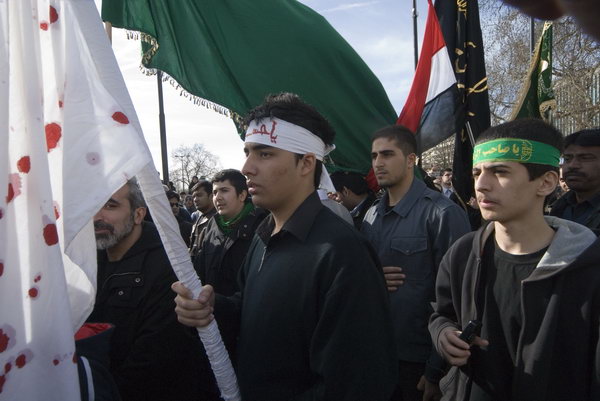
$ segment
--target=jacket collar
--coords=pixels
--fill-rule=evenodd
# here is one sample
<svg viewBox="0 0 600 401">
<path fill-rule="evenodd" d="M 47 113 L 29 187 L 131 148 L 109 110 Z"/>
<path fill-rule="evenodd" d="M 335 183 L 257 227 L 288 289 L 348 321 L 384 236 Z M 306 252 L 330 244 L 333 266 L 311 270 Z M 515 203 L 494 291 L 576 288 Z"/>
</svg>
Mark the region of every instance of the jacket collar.
<svg viewBox="0 0 600 401">
<path fill-rule="evenodd" d="M 303 242 L 305 241 L 315 220 L 317 215 L 323 207 L 316 190 L 306 198 L 294 212 L 290 218 L 285 223 L 280 232 L 288 232 L 293 235 L 298 239 Z M 263 243 L 268 244 L 275 226 L 274 217 L 270 214 L 260 225 L 257 229 L 257 233 Z"/>
<path fill-rule="evenodd" d="M 394 212 L 403 217 L 407 216 L 414 205 L 421 197 L 423 193 L 427 188 L 425 184 L 420 180 L 414 177 L 410 189 L 399 202 L 388 213 Z M 386 208 L 388 204 L 389 196 L 388 192 L 386 191 L 377 207 L 377 213 L 384 216 L 386 213 Z"/>
<path fill-rule="evenodd" d="M 526 281 L 542 279 L 562 270 L 570 265 L 589 247 L 598 240 L 594 233 L 586 227 L 576 223 L 556 217 L 548 216 L 544 216 L 548 225 L 556 231 L 554 236 L 546 252 L 542 257 L 535 270 L 532 274 Z M 483 253 L 485 243 L 494 232 L 494 222 L 490 222 L 479 230 L 474 243 L 474 248 L 479 258 L 481 258 Z"/>
</svg>

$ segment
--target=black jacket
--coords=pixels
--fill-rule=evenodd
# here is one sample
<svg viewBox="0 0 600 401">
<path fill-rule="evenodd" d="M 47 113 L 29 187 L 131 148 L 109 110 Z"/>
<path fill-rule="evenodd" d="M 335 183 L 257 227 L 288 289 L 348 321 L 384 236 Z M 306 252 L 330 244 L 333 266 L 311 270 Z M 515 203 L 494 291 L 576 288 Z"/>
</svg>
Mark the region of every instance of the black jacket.
<svg viewBox="0 0 600 401">
<path fill-rule="evenodd" d="M 228 235 L 224 234 L 217 225 L 216 219 L 210 219 L 202 235 L 202 240 L 198 252 L 193 260 L 194 266 L 203 284 L 211 284 L 217 293 L 228 296 L 232 295 L 239 290 L 237 279 L 239 269 L 242 264 L 254 235 L 256 228 L 267 214 L 265 209 L 255 209 L 237 224 L 233 232 Z"/>
<path fill-rule="evenodd" d="M 242 293 L 235 297 L 217 297 L 215 312 L 218 321 L 226 313 L 241 313 L 238 367 L 237 372 L 242 398 L 246 401 L 320 400 L 337 401 L 388 401 L 397 378 L 397 361 L 395 356 L 389 305 L 383 275 L 374 251 L 358 232 L 321 204 L 315 191 L 302 203 L 277 234 L 271 236 L 274 226 L 272 216 L 267 217 L 258 228 L 240 273 Z"/>
<path fill-rule="evenodd" d="M 98 274 L 96 302 L 88 322 L 108 322 L 116 327 L 110 343 L 110 355 L 111 371 L 119 388 L 123 401 L 134 400 L 152 400 L 161 401 L 175 399 L 186 400 L 199 399 L 204 379 L 200 376 L 202 352 L 197 334 L 180 324 L 176 319 L 174 297 L 169 285 L 177 280 L 168 260 L 157 231 L 152 223 L 143 223 L 141 237 L 126 253 L 120 261 L 109 262 L 105 251 L 98 251 Z"/>
<path fill-rule="evenodd" d="M 600 344 L 599 340 L 600 294 L 600 243 L 589 230 L 579 224 L 547 216 L 547 221 L 556 231 L 553 241 L 532 274 L 522 282 L 521 309 L 523 314 L 516 356 L 517 364 L 513 372 L 513 401 L 528 400 L 561 401 L 567 400 L 588 401 L 600 399 Z M 436 284 L 436 302 L 429 326 L 434 344 L 439 351 L 439 336 L 447 326 L 459 330 L 471 320 L 481 318 L 482 312 L 478 299 L 479 280 L 482 264 L 483 246 L 493 231 L 493 222 L 480 230 L 464 236 L 451 247 L 441 263 Z M 468 365 L 459 371 L 455 366 L 439 384 L 444 394 L 443 400 L 469 400 L 469 377 L 466 372 L 478 369 L 477 359 L 481 354 L 474 348 Z"/>
<path fill-rule="evenodd" d="M 589 215 L 583 224 L 594 232 L 597 236 L 600 235 L 600 204 L 599 197 L 597 194 L 593 200 L 588 202 L 588 206 L 591 210 Z M 562 218 L 566 218 L 565 214 L 567 207 L 576 203 L 575 196 L 576 196 L 574 191 L 569 191 L 552 204 L 550 215 Z"/>
<path fill-rule="evenodd" d="M 202 240 L 202 234 L 204 229 L 208 223 L 216 213 L 216 209 L 212 208 L 210 211 L 205 214 L 201 214 L 193 224 L 192 231 L 190 237 L 189 244 L 189 249 L 190 255 L 193 260 L 197 254 L 200 248 Z"/>
</svg>

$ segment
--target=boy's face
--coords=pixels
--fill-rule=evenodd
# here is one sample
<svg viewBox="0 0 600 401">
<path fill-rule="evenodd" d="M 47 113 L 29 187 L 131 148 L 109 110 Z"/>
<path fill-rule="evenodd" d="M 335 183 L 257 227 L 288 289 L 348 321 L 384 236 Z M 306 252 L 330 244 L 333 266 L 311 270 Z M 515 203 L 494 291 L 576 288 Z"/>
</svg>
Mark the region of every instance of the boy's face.
<svg viewBox="0 0 600 401">
<path fill-rule="evenodd" d="M 485 162 L 479 163 L 473 167 L 473 174 L 476 197 L 483 219 L 491 221 L 496 221 L 502 223 L 517 221 L 530 214 L 537 212 L 542 213 L 542 207 L 544 195 L 540 195 L 539 186 L 540 177 L 530 182 L 528 171 L 522 164 L 516 162 L 500 161 L 498 162 Z"/>
<path fill-rule="evenodd" d="M 248 193 L 244 190 L 239 194 L 237 194 L 236 189 L 228 179 L 223 181 L 213 183 L 213 202 L 218 213 L 226 219 L 229 220 L 233 218 L 240 213 L 244 206 L 244 204 L 247 194 Z"/>
<path fill-rule="evenodd" d="M 301 183 L 300 165 L 292 152 L 264 145 L 253 143 L 246 143 L 244 149 L 247 158 L 241 172 L 247 177 L 249 192 L 255 205 L 273 211 L 285 207 L 286 203 L 293 197 Z"/>
</svg>

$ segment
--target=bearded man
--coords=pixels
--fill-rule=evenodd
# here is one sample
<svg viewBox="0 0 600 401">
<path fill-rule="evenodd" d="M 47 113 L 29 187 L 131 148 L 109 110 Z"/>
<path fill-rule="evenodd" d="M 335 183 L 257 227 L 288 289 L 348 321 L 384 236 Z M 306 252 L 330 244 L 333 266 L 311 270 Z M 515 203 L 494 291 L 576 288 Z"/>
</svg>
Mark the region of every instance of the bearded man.
<svg viewBox="0 0 600 401">
<path fill-rule="evenodd" d="M 94 218 L 96 241 L 98 252 L 97 289 L 95 306 L 87 322 L 107 322 L 115 326 L 109 349 L 110 369 L 118 386 L 123 401 L 131 400 L 208 399 L 207 392 L 212 391 L 200 360 L 203 355 L 198 338 L 186 328 L 178 323 L 173 310 L 175 306 L 170 290 L 170 284 L 177 279 L 170 265 L 157 231 L 152 223 L 144 222 L 146 210 L 141 192 L 136 180 L 132 179 L 112 195 Z"/>
</svg>

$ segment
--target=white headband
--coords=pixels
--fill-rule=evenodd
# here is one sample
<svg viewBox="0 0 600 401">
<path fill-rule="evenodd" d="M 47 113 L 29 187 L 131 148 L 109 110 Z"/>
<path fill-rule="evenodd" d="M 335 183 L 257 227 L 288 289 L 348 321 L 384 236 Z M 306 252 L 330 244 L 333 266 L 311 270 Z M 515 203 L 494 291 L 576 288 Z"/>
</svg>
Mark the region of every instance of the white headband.
<svg viewBox="0 0 600 401">
<path fill-rule="evenodd" d="M 273 147 L 303 155 L 309 153 L 314 154 L 317 160 L 322 162 L 325 156 L 335 149 L 335 145 L 327 145 L 317 136 L 308 130 L 304 128 L 278 118 L 272 118 L 259 123 L 255 120 L 251 121 L 245 135 L 245 143 L 257 143 Z M 335 192 L 335 188 L 324 165 L 323 166 L 319 188 L 325 189 L 329 192 Z"/>
</svg>

